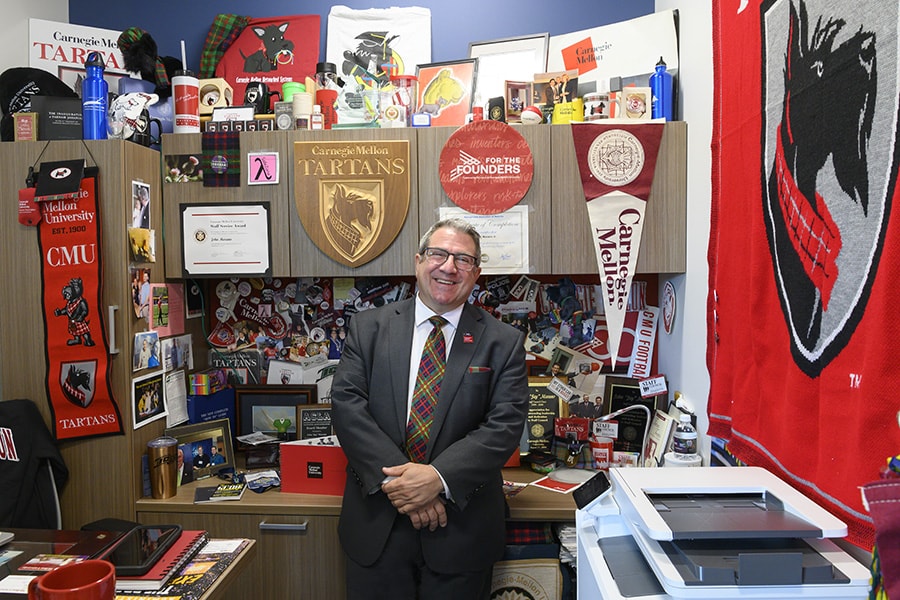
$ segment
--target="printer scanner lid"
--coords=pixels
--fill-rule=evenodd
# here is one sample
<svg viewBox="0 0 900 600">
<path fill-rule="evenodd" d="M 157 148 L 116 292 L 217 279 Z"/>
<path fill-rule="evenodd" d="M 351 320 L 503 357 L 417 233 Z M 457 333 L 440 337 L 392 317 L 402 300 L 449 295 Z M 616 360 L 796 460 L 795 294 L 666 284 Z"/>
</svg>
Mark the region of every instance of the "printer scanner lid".
<svg viewBox="0 0 900 600">
<path fill-rule="evenodd" d="M 614 497 L 623 515 L 653 540 L 758 538 L 817 538 L 846 536 L 848 528 L 845 524 L 770 472 L 758 467 L 698 467 L 694 468 L 610 468 Z"/>
</svg>

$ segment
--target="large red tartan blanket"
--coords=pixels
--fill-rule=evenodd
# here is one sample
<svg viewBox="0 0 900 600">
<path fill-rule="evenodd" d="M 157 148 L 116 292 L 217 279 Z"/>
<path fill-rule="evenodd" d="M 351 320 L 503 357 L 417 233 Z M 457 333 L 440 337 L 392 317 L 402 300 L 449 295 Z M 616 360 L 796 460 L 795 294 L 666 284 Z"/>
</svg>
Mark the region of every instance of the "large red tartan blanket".
<svg viewBox="0 0 900 600">
<path fill-rule="evenodd" d="M 898 8 L 896 0 L 871 0 L 855 3 L 820 0 L 714 1 L 713 30 L 715 89 L 712 149 L 713 156 L 707 361 L 711 379 L 709 404 L 710 434 L 728 439 L 728 449 L 746 463 L 767 467 L 848 523 L 850 541 L 867 549 L 873 542 L 873 524 L 861 501 L 859 486 L 877 478 L 887 456 L 900 452 L 897 349 L 900 345 L 900 326 L 894 290 L 900 270 L 900 226 L 889 221 L 897 194 L 898 150 Z"/>
</svg>

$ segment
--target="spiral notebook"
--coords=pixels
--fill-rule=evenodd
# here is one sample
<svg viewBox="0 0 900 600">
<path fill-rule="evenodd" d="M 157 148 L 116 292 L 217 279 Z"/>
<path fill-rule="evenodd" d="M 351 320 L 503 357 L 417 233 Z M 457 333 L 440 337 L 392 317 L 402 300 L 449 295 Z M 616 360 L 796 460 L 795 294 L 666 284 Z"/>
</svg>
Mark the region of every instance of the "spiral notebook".
<svg viewBox="0 0 900 600">
<path fill-rule="evenodd" d="M 146 574 L 132 577 L 116 576 L 116 591 L 155 591 L 163 588 L 175 574 L 179 572 L 207 542 L 208 536 L 207 532 L 202 530 L 184 530 L 180 536 Z"/>
</svg>

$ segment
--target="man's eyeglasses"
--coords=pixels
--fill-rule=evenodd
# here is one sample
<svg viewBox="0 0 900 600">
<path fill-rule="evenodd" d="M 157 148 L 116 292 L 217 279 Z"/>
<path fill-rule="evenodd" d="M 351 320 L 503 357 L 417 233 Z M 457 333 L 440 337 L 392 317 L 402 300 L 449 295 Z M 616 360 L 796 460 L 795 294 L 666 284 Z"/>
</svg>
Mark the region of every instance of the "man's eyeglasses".
<svg viewBox="0 0 900 600">
<path fill-rule="evenodd" d="M 453 254 L 443 249 L 434 247 L 429 247 L 424 250 L 423 256 L 428 260 L 430 264 L 437 266 L 442 265 L 447 261 L 448 257 L 453 256 L 455 267 L 461 271 L 471 271 L 478 265 L 478 258 L 464 253 L 457 253 Z"/>
</svg>

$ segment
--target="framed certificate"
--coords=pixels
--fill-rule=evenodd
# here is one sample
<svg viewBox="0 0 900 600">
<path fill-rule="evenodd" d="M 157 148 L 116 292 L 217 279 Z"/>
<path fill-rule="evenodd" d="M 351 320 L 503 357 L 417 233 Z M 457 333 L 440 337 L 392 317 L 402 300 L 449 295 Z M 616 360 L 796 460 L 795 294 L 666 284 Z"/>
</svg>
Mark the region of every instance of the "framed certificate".
<svg viewBox="0 0 900 600">
<path fill-rule="evenodd" d="M 181 204 L 181 231 L 183 243 L 183 274 L 185 278 L 201 276 L 271 276 L 271 230 L 269 202 L 242 204 Z"/>
</svg>

